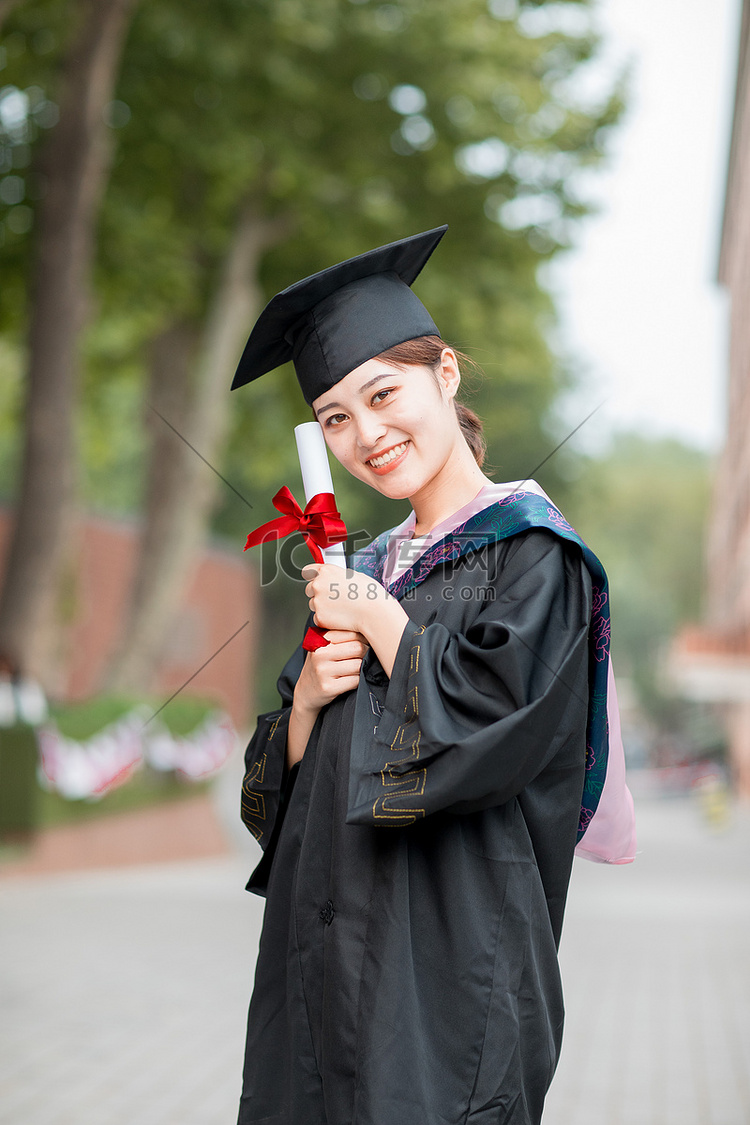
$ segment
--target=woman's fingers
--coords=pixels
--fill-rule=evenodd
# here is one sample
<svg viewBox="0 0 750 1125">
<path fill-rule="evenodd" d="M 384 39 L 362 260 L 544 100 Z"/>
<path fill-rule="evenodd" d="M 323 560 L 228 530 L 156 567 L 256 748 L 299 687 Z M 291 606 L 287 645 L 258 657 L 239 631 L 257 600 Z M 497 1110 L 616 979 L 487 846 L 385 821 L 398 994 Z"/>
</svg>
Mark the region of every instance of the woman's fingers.
<svg viewBox="0 0 750 1125">
<path fill-rule="evenodd" d="M 341 688 L 341 694 L 351 691 L 357 690 L 359 683 L 359 675 L 357 675 L 340 679 L 337 682 Z"/>
<path fill-rule="evenodd" d="M 359 684 L 359 674 L 342 677 L 331 677 L 325 684 L 324 689 L 327 696 L 327 702 L 341 695 L 357 689 Z"/>
<path fill-rule="evenodd" d="M 364 575 L 329 564 L 316 565 L 304 567 L 303 575 L 307 580 L 305 588 L 309 608 L 313 612 L 316 625 L 323 628 L 344 631 L 361 630 L 360 619 L 362 611 L 362 600 L 373 583 Z"/>
<path fill-rule="evenodd" d="M 327 653 L 325 649 L 319 649 L 312 655 L 317 658 L 314 662 L 319 669 L 321 677 L 327 674 L 338 676 L 349 674 L 359 673 L 362 663 L 362 655 L 353 644 L 347 652 L 342 652 L 335 655 Z"/>
<path fill-rule="evenodd" d="M 324 635 L 330 644 L 307 654 L 303 672 L 297 687 L 301 699 L 312 700 L 318 708 L 339 696 L 357 688 L 363 659 L 369 648 L 362 634 L 354 630 L 330 629 Z"/>
<path fill-rule="evenodd" d="M 329 673 L 338 679 L 350 676 L 354 676 L 358 677 L 361 667 L 361 659 L 354 659 L 350 660 L 337 661 L 333 663 Z"/>
<path fill-rule="evenodd" d="M 323 648 L 316 650 L 320 653 L 325 655 L 329 659 L 337 661 L 355 658 L 363 659 L 368 647 L 357 640 L 348 642 L 333 642 Z"/>
<path fill-rule="evenodd" d="M 327 694 L 342 694 L 357 687 L 363 659 L 367 648 L 361 641 L 353 640 L 330 644 L 311 653 L 309 657 L 321 690 Z"/>
<path fill-rule="evenodd" d="M 320 692 L 328 699 L 335 698 L 336 696 L 357 688 L 359 681 L 361 662 L 360 660 L 331 662 L 318 668 L 316 679 Z"/>
<path fill-rule="evenodd" d="M 367 641 L 363 634 L 357 632 L 352 630 L 347 630 L 331 629 L 326 631 L 324 635 L 327 640 L 332 643 L 341 643 L 354 640 L 361 642 L 365 649 L 367 648 Z"/>
</svg>

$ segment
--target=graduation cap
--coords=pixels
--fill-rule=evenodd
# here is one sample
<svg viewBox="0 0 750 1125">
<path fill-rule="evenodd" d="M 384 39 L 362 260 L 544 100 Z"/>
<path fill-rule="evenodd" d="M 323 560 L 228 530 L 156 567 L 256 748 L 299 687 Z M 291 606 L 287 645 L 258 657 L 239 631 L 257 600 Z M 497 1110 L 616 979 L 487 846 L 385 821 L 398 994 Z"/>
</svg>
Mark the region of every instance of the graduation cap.
<svg viewBox="0 0 750 1125">
<path fill-rule="evenodd" d="M 410 288 L 448 227 L 442 226 L 361 254 L 295 283 L 272 298 L 256 322 L 245 347 L 232 384 L 233 390 L 250 382 L 292 359 L 305 400 L 310 404 L 359 365 L 406 340 L 440 333 L 427 310 Z"/>
</svg>

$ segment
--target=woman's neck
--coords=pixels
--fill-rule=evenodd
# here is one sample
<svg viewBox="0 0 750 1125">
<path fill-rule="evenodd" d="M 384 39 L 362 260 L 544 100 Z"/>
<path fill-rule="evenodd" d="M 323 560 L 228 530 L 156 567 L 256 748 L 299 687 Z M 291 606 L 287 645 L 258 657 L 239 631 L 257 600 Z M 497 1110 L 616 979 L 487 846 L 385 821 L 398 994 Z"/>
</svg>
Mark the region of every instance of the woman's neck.
<svg viewBox="0 0 750 1125">
<path fill-rule="evenodd" d="M 414 537 L 425 537 L 435 527 L 477 496 L 483 487 L 492 483 L 481 470 L 464 441 L 448 460 L 441 471 L 416 495 L 409 498 L 416 517 Z"/>
</svg>

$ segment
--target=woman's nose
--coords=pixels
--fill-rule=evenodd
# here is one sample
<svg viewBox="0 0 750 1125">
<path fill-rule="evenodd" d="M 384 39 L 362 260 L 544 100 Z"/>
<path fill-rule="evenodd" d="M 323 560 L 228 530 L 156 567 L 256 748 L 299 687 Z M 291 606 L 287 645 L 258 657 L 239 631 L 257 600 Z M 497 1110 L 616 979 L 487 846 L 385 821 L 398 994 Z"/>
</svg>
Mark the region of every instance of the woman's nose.
<svg viewBox="0 0 750 1125">
<path fill-rule="evenodd" d="M 374 414 L 372 415 L 366 415 L 358 419 L 357 430 L 358 442 L 362 449 L 369 452 L 377 449 L 379 443 L 382 442 L 387 430 L 385 423 Z"/>
</svg>

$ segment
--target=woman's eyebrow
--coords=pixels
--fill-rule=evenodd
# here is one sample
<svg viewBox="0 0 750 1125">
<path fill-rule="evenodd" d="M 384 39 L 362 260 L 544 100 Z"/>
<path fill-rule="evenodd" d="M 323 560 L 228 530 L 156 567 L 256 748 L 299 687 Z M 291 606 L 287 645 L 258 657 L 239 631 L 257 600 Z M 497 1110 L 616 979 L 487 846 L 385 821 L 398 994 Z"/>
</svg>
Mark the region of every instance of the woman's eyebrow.
<svg viewBox="0 0 750 1125">
<path fill-rule="evenodd" d="M 360 387 L 357 393 L 361 395 L 376 383 L 381 380 L 395 377 L 393 372 L 387 372 L 376 376 Z M 336 408 L 342 408 L 342 404 L 335 402 L 327 403 L 316 412 L 316 418 L 326 411 Z"/>
<path fill-rule="evenodd" d="M 363 385 L 359 390 L 358 394 L 362 394 L 379 381 L 383 379 L 394 378 L 395 376 L 393 372 L 386 372 L 376 376 Z"/>
<path fill-rule="evenodd" d="M 316 412 L 316 417 L 320 417 L 321 414 L 328 410 L 341 407 L 340 403 L 332 402 L 334 403 L 327 403 Z"/>
</svg>

